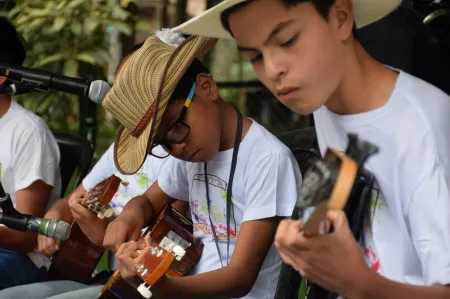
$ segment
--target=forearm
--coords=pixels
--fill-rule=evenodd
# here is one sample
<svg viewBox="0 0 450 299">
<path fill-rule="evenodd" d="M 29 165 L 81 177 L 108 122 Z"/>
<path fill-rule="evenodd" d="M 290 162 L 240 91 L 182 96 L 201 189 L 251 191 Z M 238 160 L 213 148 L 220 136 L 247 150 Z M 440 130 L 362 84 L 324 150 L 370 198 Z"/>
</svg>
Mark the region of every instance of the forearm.
<svg viewBox="0 0 450 299">
<path fill-rule="evenodd" d="M 84 224 L 80 222 L 77 222 L 80 228 L 88 239 L 94 244 L 99 246 L 103 246 L 103 240 L 104 238 L 107 225 L 107 220 L 105 219 L 96 219 L 92 221 L 91 222 L 91 223 Z"/>
<path fill-rule="evenodd" d="M 37 244 L 37 234 L 28 232 L 27 233 L 19 231 L 14 230 L 4 226 L 0 227 L 0 248 L 8 249 L 14 251 L 26 253 L 32 251 L 36 248 Z"/>
<path fill-rule="evenodd" d="M 446 299 L 450 298 L 450 286 L 443 286 L 439 285 L 429 286 L 418 286 L 395 282 L 375 273 L 372 274 L 375 274 L 365 281 L 363 289 L 362 289 L 359 294 L 350 299 L 421 299 L 425 298 L 430 299 Z"/>
<path fill-rule="evenodd" d="M 201 274 L 166 280 L 162 288 L 164 297 L 171 298 L 176 298 L 180 297 L 185 298 L 212 298 L 216 299 L 223 298 L 239 298 L 245 296 L 251 289 L 254 282 L 251 280 L 250 275 L 246 275 L 246 270 L 239 266 L 228 265 L 217 270 Z"/>
<path fill-rule="evenodd" d="M 157 213 L 155 213 L 154 208 L 148 199 L 143 195 L 139 195 L 130 200 L 125 206 L 118 218 L 123 217 L 130 215 L 135 219 L 142 221 L 143 224 L 149 223 L 152 219 Z"/>
</svg>

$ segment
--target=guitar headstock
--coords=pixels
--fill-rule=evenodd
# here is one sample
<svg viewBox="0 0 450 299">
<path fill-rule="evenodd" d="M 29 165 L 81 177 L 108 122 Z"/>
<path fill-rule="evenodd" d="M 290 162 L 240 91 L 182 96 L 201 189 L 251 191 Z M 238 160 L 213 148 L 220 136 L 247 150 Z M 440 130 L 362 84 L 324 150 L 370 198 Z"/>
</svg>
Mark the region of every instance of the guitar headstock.
<svg viewBox="0 0 450 299">
<path fill-rule="evenodd" d="M 117 191 L 121 183 L 124 184 L 121 179 L 113 174 L 113 175 L 99 183 L 90 190 L 82 202 L 83 205 L 97 214 L 100 219 L 112 217 L 114 211 L 109 205 L 114 195 Z"/>
<path fill-rule="evenodd" d="M 172 244 L 164 248 L 152 241 L 150 246 L 146 246 L 135 260 L 135 267 L 138 274 L 144 282 L 137 289 L 142 296 L 147 299 L 152 297 L 151 286 L 155 284 L 167 271 L 175 260 L 181 260 L 187 252 L 184 249 L 178 245 Z"/>
<path fill-rule="evenodd" d="M 317 161 L 306 171 L 300 195 L 296 205 L 297 216 L 302 219 L 307 208 L 315 207 L 314 211 L 305 223 L 303 228 L 305 236 L 312 236 L 324 233 L 323 226 L 327 210 L 334 209 L 344 209 L 348 199 L 355 185 L 355 182 L 361 168 L 368 157 L 378 151 L 377 147 L 359 138 L 353 134 L 349 134 L 349 144 L 345 153 L 329 148 L 326 153 L 324 159 Z"/>
</svg>

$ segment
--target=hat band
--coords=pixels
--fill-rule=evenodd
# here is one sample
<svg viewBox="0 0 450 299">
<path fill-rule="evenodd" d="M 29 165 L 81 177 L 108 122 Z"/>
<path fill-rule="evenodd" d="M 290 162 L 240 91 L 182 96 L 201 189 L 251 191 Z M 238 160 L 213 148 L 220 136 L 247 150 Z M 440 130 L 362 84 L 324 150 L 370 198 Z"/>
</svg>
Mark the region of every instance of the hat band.
<svg viewBox="0 0 450 299">
<path fill-rule="evenodd" d="M 153 102 L 140 121 L 133 131 L 132 131 L 130 135 L 136 138 L 142 133 L 149 123 L 153 115 L 154 111 L 155 102 Z"/>
</svg>

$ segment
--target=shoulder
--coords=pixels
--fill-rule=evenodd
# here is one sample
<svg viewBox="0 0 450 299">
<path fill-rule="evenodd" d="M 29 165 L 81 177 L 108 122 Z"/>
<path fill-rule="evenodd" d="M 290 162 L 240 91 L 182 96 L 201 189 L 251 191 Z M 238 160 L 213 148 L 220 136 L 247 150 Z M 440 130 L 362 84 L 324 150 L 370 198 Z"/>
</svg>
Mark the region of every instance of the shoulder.
<svg viewBox="0 0 450 299">
<path fill-rule="evenodd" d="M 11 114 L 13 117 L 14 127 L 15 133 L 41 136 L 49 134 L 53 135 L 45 122 L 42 118 L 30 111 L 24 108 L 15 102 L 13 100 L 11 103 Z"/>
<path fill-rule="evenodd" d="M 410 151 L 419 151 L 423 154 L 428 154 L 439 162 L 443 163 L 448 170 L 450 167 L 450 158 L 448 154 L 450 151 L 450 127 L 448 124 L 448 111 L 450 111 L 450 96 L 438 88 L 418 78 L 406 73 L 402 72 L 399 81 L 399 97 L 401 97 L 400 103 L 403 107 L 398 109 L 401 114 L 398 125 L 399 134 L 403 135 L 403 140 L 407 144 Z M 427 151 L 423 146 L 426 145 Z"/>
<path fill-rule="evenodd" d="M 253 123 L 243 142 L 243 148 L 241 156 L 245 159 L 246 169 L 250 170 L 245 172 L 251 175 L 251 169 L 255 169 L 270 168 L 276 171 L 279 167 L 294 169 L 296 172 L 299 168 L 294 156 L 289 148 L 275 136 L 262 126 L 255 121 Z M 289 174 L 287 170 L 285 174 Z"/>
</svg>

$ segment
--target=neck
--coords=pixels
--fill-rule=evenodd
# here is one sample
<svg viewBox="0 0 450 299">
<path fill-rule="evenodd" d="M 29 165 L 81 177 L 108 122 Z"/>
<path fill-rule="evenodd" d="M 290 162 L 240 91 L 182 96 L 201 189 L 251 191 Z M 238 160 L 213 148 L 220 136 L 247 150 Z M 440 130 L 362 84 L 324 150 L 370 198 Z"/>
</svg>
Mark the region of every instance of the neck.
<svg viewBox="0 0 450 299">
<path fill-rule="evenodd" d="M 236 109 L 231 106 L 224 101 L 220 99 L 219 107 L 221 123 L 221 138 L 220 142 L 219 151 L 223 151 L 231 149 L 234 147 L 235 138 L 237 126 L 237 114 Z M 243 124 L 241 141 L 243 140 L 247 133 L 252 123 L 252 121 L 246 117 L 243 116 Z"/>
<path fill-rule="evenodd" d="M 8 95 L 0 95 L 0 117 L 4 116 L 7 112 L 9 109 L 11 105 L 11 97 Z"/>
<path fill-rule="evenodd" d="M 398 74 L 378 62 L 369 55 L 360 43 L 356 42 L 356 46 L 348 45 L 348 54 L 346 58 L 347 63 L 344 71 L 342 79 L 336 91 L 329 99 L 326 104 L 327 108 L 338 114 L 355 114 L 367 112 L 382 107 L 389 99 L 395 86 Z"/>
</svg>

